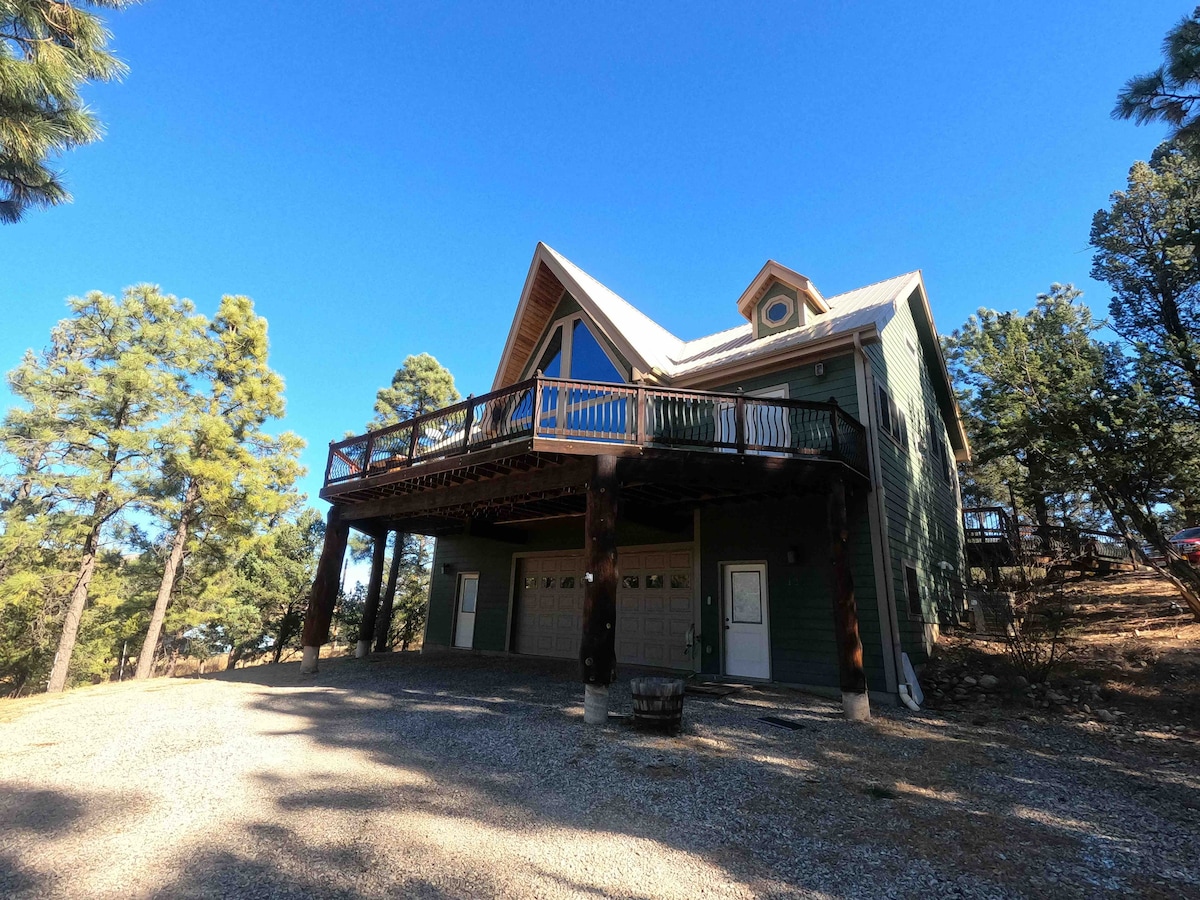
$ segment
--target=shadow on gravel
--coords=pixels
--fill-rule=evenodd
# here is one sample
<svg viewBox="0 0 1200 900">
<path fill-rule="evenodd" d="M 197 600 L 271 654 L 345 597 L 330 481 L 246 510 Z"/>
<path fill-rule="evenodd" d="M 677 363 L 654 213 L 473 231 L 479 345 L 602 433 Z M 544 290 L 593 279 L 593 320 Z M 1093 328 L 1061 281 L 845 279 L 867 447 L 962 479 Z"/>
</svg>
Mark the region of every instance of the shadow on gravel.
<svg viewBox="0 0 1200 900">
<path fill-rule="evenodd" d="M 42 896 L 53 887 L 53 879 L 47 879 L 23 862 L 22 845 L 37 844 L 77 826 L 94 812 L 92 799 L 56 790 L 30 789 L 10 783 L 2 783 L 0 787 L 0 898 L 27 895 Z"/>
<path fill-rule="evenodd" d="M 264 691 L 252 701 L 258 709 L 292 717 L 296 729 L 336 756 L 360 755 L 369 784 L 272 783 L 280 813 L 310 810 L 317 816 L 351 810 L 367 816 L 399 810 L 500 838 L 534 828 L 598 843 L 617 835 L 646 840 L 700 857 L 758 896 L 794 888 L 840 893 L 847 872 L 867 872 L 900 893 L 949 888 L 971 895 L 1054 892 L 1070 896 L 1117 890 L 1149 895 L 1200 892 L 1195 810 L 1200 804 L 1194 773 L 1138 769 L 1114 746 L 1048 742 L 1048 731 L 1011 723 L 991 729 L 969 728 L 935 717 L 881 712 L 870 726 L 855 726 L 831 715 L 832 704 L 785 690 L 742 691 L 725 698 L 687 698 L 685 732 L 675 739 L 641 734 L 619 719 L 600 731 L 585 730 L 573 664 L 398 654 L 366 660 L 323 661 L 320 675 L 301 681 L 295 666 L 239 670 L 216 678 L 291 690 Z M 487 872 L 467 866 L 464 884 L 413 883 L 404 890 L 410 896 L 464 897 L 506 892 Z M 536 876 L 576 894 L 597 893 L 594 887 L 543 867 Z M 320 852 L 320 847 L 289 834 L 277 839 L 285 858 Z M 786 733 L 757 720 L 768 712 L 802 723 L 805 729 Z M 433 842 L 424 851 L 454 858 L 449 868 L 463 867 L 457 849 Z M 628 685 L 613 685 L 613 710 L 628 711 Z M 344 873 L 367 863 L 329 860 Z"/>
</svg>

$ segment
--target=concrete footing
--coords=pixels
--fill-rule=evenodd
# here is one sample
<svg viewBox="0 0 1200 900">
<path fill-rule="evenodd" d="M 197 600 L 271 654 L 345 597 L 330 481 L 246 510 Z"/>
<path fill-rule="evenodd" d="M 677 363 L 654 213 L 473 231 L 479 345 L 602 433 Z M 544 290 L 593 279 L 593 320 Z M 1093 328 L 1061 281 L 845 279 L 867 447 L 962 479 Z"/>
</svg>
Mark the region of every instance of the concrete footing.
<svg viewBox="0 0 1200 900">
<path fill-rule="evenodd" d="M 370 654 L 370 641 L 360 640 L 356 642 L 355 657 L 358 658 L 362 658 Z"/>
<path fill-rule="evenodd" d="M 602 725 L 607 723 L 609 707 L 609 689 L 607 685 L 599 685 L 585 684 L 584 711 L 584 720 L 587 725 Z"/>
<path fill-rule="evenodd" d="M 843 706 L 846 717 L 849 721 L 866 721 L 871 718 L 870 707 L 870 702 L 867 694 L 850 693 L 842 692 L 842 698 Z"/>
<path fill-rule="evenodd" d="M 302 650 L 301 674 L 315 674 L 318 670 L 319 647 L 308 646 L 304 646 Z"/>
</svg>

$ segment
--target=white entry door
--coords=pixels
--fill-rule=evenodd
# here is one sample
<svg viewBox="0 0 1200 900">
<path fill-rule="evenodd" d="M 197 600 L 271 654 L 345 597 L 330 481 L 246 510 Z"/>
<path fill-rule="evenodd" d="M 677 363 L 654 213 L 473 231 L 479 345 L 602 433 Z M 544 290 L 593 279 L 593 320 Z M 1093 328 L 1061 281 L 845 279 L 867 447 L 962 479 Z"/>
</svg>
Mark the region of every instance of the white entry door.
<svg viewBox="0 0 1200 900">
<path fill-rule="evenodd" d="M 453 647 L 469 649 L 473 647 L 473 638 L 475 623 L 478 586 L 478 574 L 463 574 L 459 576 L 458 586 L 457 611 L 455 631 Z"/>
<path fill-rule="evenodd" d="M 726 564 L 724 568 L 724 586 L 725 671 L 728 675 L 752 678 L 770 679 L 770 652 L 766 574 L 766 564 Z"/>
</svg>

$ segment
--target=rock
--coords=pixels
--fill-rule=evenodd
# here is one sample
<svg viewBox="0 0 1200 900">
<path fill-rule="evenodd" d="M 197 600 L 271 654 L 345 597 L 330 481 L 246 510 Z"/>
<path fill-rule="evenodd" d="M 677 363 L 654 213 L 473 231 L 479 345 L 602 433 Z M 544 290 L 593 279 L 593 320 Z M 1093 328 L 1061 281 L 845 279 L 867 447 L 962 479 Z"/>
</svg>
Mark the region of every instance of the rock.
<svg viewBox="0 0 1200 900">
<path fill-rule="evenodd" d="M 1016 675 L 1013 680 L 1013 684 L 1018 688 L 1025 688 L 1029 687 L 1028 679 L 1020 675 Z"/>
<path fill-rule="evenodd" d="M 1097 709 L 1096 714 L 1097 718 L 1104 722 L 1109 723 L 1115 722 L 1117 718 L 1113 713 L 1105 709 Z"/>
<path fill-rule="evenodd" d="M 1046 696 L 1050 702 L 1061 705 L 1068 703 L 1068 698 L 1061 694 L 1053 691 L 1049 691 Z"/>
<path fill-rule="evenodd" d="M 1091 707 L 1087 704 L 1083 704 L 1082 710 L 1086 713 L 1091 713 L 1092 711 Z"/>
<path fill-rule="evenodd" d="M 980 687 L 986 690 L 992 690 L 999 686 L 999 679 L 993 675 L 985 674 L 978 679 L 978 683 Z"/>
<path fill-rule="evenodd" d="M 964 685 L 971 686 L 976 686 L 979 682 L 973 677 L 968 675 L 963 677 L 962 682 Z"/>
</svg>

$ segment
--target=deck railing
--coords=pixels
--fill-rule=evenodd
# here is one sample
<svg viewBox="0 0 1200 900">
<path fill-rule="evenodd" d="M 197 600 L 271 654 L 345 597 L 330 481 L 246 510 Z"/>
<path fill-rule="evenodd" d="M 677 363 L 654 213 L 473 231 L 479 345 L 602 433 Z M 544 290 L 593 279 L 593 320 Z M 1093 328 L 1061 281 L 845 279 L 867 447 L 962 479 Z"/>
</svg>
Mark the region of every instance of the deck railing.
<svg viewBox="0 0 1200 900">
<path fill-rule="evenodd" d="M 467 400 L 382 429 L 331 444 L 325 476 L 325 485 L 360 479 L 525 438 L 595 442 L 648 447 L 666 447 L 702 451 L 839 460 L 867 474 L 865 427 L 834 404 L 776 398 L 764 399 L 732 394 L 577 381 L 538 376 L 489 394 Z"/>
</svg>

